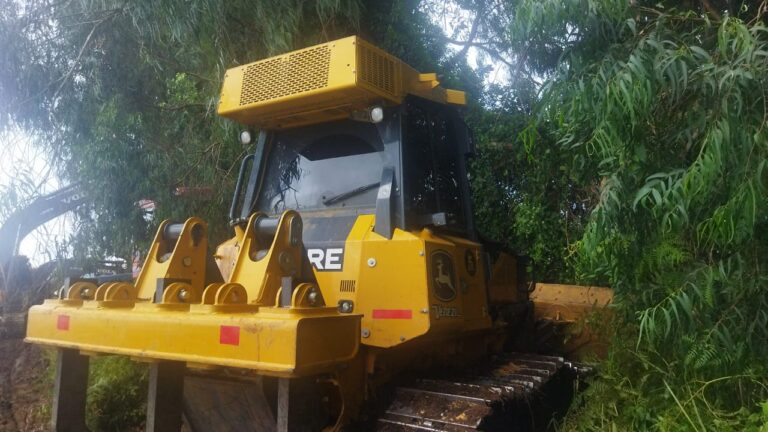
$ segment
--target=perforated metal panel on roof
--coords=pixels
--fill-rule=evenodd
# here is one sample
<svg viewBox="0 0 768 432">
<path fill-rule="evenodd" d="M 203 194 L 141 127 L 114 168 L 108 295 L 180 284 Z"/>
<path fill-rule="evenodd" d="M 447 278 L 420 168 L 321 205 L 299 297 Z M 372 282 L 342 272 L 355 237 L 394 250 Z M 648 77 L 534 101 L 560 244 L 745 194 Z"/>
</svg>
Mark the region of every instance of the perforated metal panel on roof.
<svg viewBox="0 0 768 432">
<path fill-rule="evenodd" d="M 318 47 L 265 61 L 254 63 L 247 66 L 243 76 L 243 81 L 240 98 L 240 106 L 322 88 L 328 85 L 330 50 L 328 46 L 318 46 Z"/>
<path fill-rule="evenodd" d="M 398 90 L 396 86 L 397 78 L 396 61 L 388 56 L 384 55 L 365 43 L 358 43 L 359 57 L 358 61 L 359 73 L 359 78 L 364 82 L 375 87 L 381 91 L 394 96 L 398 95 Z"/>
</svg>

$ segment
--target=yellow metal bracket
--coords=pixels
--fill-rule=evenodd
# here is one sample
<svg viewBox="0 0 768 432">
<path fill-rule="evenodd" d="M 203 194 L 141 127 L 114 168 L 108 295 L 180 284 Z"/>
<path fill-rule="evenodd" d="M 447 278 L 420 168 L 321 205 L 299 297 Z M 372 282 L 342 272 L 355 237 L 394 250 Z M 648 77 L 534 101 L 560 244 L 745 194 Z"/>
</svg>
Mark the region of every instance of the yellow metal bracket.
<svg viewBox="0 0 768 432">
<path fill-rule="evenodd" d="M 269 228 L 275 222 L 262 213 L 256 213 L 249 218 L 248 224 L 244 233 L 242 243 L 235 265 L 228 282 L 242 285 L 250 303 L 264 306 L 278 305 L 277 295 L 283 283 L 285 277 L 293 278 L 298 276 L 301 270 L 302 220 L 297 212 L 290 210 L 284 213 L 276 223 L 276 228 Z"/>
<path fill-rule="evenodd" d="M 207 224 L 201 219 L 192 216 L 183 225 L 173 224 L 168 221 L 162 222 L 151 246 L 143 267 L 136 281 L 136 295 L 139 300 L 148 301 L 154 299 L 154 303 L 200 303 L 205 281 L 205 276 L 207 245 Z M 170 285 L 163 286 L 166 282 Z"/>
<path fill-rule="evenodd" d="M 433 89 L 439 86 L 440 83 L 437 78 L 437 74 L 435 73 L 423 73 L 419 74 L 419 82 L 424 83 L 428 83 L 430 89 Z"/>
<path fill-rule="evenodd" d="M 201 297 L 205 276 L 204 272 L 207 246 L 207 224 L 199 218 L 190 218 L 183 224 L 172 224 L 168 221 L 162 222 L 151 246 L 150 251 L 135 284 L 127 282 L 109 282 L 99 285 L 85 281 L 76 282 L 69 287 L 60 291 L 59 298 L 63 303 L 75 306 L 82 305 L 84 300 L 95 300 L 100 307 L 123 307 L 130 306 L 137 302 L 153 302 L 163 304 L 198 303 Z"/>
</svg>

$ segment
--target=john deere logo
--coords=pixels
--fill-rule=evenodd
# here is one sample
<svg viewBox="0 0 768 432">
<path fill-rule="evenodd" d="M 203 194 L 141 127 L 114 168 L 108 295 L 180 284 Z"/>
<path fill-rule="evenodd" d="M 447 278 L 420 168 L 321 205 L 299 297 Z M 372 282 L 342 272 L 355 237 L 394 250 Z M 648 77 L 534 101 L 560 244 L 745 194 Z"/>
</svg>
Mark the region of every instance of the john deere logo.
<svg viewBox="0 0 768 432">
<path fill-rule="evenodd" d="M 444 302 L 448 302 L 454 299 L 457 293 L 455 279 L 455 273 L 451 256 L 447 252 L 438 250 L 431 254 L 431 280 L 434 294 L 436 298 Z"/>
</svg>

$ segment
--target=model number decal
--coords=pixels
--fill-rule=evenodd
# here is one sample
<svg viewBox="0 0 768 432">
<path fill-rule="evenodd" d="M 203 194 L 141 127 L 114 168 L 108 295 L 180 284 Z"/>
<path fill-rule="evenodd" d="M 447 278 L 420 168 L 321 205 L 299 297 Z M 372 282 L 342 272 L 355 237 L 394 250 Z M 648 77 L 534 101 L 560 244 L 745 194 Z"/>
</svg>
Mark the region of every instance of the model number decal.
<svg viewBox="0 0 768 432">
<path fill-rule="evenodd" d="M 431 306 L 434 319 L 447 318 L 453 318 L 462 317 L 461 313 L 459 309 L 455 307 L 449 307 L 437 304 Z"/>
<path fill-rule="evenodd" d="M 344 248 L 328 248 L 324 249 L 320 248 L 307 248 L 307 256 L 314 269 L 318 271 L 342 271 Z"/>
</svg>

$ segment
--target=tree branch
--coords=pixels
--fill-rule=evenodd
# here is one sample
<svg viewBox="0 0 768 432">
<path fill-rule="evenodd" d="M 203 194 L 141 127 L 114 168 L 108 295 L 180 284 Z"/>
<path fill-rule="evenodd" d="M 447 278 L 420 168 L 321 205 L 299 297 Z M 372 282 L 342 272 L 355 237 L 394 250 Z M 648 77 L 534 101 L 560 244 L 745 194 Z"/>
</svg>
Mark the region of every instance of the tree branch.
<svg viewBox="0 0 768 432">
<path fill-rule="evenodd" d="M 166 105 L 167 106 L 159 105 L 155 105 L 156 108 L 165 111 L 175 111 L 184 110 L 188 108 L 199 107 L 203 108 L 207 105 L 203 103 L 188 103 L 186 104 L 172 106 Z"/>
<path fill-rule="evenodd" d="M 441 38 L 448 44 L 465 46 L 471 46 L 480 47 L 494 44 L 497 42 L 485 41 L 471 41 L 473 40 L 462 41 L 445 37 Z"/>
<path fill-rule="evenodd" d="M 466 55 L 476 36 L 479 28 L 481 18 L 484 12 L 485 6 L 485 2 L 480 2 L 480 5 L 478 9 L 466 42 L 461 50 L 455 54 L 452 58 L 447 61 L 443 67 L 446 71 L 450 70 L 455 64 L 457 62 Z"/>
<path fill-rule="evenodd" d="M 78 54 L 75 60 L 65 76 L 61 78 L 61 82 L 59 86 L 53 95 L 53 99 L 55 99 L 66 83 L 79 63 L 85 50 L 98 27 L 109 19 L 115 16 L 121 9 L 114 9 L 116 10 L 100 20 L 96 21 L 83 44 L 80 49 Z"/>
<path fill-rule="evenodd" d="M 721 15 L 717 9 L 713 6 L 709 0 L 700 0 L 702 5 L 706 11 L 713 15 L 717 20 L 721 20 L 722 19 Z"/>
</svg>

